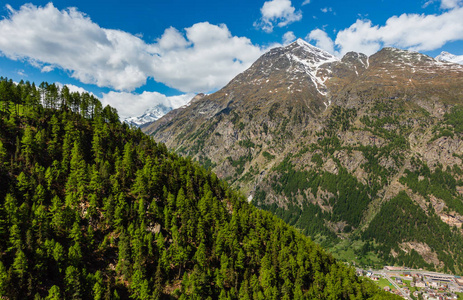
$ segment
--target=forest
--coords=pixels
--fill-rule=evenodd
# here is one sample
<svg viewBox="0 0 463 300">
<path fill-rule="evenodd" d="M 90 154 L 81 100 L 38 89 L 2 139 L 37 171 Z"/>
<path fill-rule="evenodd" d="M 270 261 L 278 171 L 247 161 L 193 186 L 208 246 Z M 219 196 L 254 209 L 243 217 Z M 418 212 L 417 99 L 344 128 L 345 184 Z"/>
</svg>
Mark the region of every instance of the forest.
<svg viewBox="0 0 463 300">
<path fill-rule="evenodd" d="M 189 158 L 180 157 L 138 130 L 120 122 L 117 111 L 109 106 L 104 107 L 96 97 L 87 93 L 70 92 L 66 86 L 60 88 L 54 84 L 15 83 L 7 78 L 0 78 L 0 297 L 7 299 L 327 299 L 394 299 L 393 295 L 383 292 L 368 280 L 357 277 L 354 270 L 335 259 L 307 237 L 278 218 L 247 203 L 242 194 L 229 188 L 227 183 Z"/>
</svg>

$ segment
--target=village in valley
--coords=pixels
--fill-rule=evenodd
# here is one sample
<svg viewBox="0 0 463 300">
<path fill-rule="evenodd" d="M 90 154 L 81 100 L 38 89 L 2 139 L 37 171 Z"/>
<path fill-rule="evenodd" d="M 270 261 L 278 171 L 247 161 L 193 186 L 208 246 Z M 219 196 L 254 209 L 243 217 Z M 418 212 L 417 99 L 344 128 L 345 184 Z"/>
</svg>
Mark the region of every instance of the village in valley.
<svg viewBox="0 0 463 300">
<path fill-rule="evenodd" d="M 422 270 L 411 269 L 400 267 L 387 266 L 380 270 L 366 270 L 357 268 L 357 275 L 367 277 L 372 280 L 384 290 L 398 295 L 406 299 L 425 299 L 434 300 L 463 299 L 463 277 Z"/>
</svg>

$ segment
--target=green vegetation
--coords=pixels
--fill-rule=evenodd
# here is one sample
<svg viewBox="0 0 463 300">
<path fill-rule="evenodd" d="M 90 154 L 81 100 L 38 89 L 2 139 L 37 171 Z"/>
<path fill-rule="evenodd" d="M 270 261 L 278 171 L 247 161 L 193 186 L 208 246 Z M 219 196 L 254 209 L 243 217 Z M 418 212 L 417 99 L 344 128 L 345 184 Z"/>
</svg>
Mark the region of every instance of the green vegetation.
<svg viewBox="0 0 463 300">
<path fill-rule="evenodd" d="M 276 204 L 268 205 L 262 204 L 260 207 L 283 219 L 287 223 L 301 229 L 303 234 L 316 238 L 323 236 L 322 246 L 330 246 L 336 239 L 336 235 L 325 226 L 324 222 L 324 218 L 328 218 L 329 214 L 323 212 L 320 207 L 310 203 L 308 203 L 301 207 L 289 204 L 287 208 L 279 208 Z M 259 193 L 257 193 L 257 199 L 253 198 L 254 202 L 259 200 Z"/>
<path fill-rule="evenodd" d="M 319 154 L 313 154 L 312 159 L 311 157 L 311 162 L 315 163 L 318 166 L 316 167 L 321 167 L 323 164 L 323 159 L 321 155 Z"/>
<path fill-rule="evenodd" d="M 235 172 L 236 176 L 240 176 L 244 172 L 245 166 L 246 163 L 252 160 L 252 157 L 251 152 L 247 152 L 249 153 L 245 155 L 239 157 L 238 160 L 234 160 L 230 157 L 227 157 L 233 167 L 235 168 Z"/>
<path fill-rule="evenodd" d="M 162 299 L 343 299 L 390 299 L 391 295 L 382 292 L 369 282 L 355 276 L 355 271 L 336 261 L 313 242 L 279 219 L 248 204 L 242 196 L 230 189 L 212 173 L 192 161 L 168 152 L 165 145 L 156 143 L 149 137 L 120 123 L 116 111 L 110 107 L 102 108 L 98 100 L 85 94 L 72 93 L 70 97 L 64 88 L 60 91 L 53 85 L 44 84 L 37 90 L 34 85 L 22 82 L 18 85 L 2 78 L 0 87 L 0 297 L 10 299 Z M 44 106 L 40 105 L 40 93 L 44 93 Z"/>
<path fill-rule="evenodd" d="M 252 141 L 248 140 L 242 140 L 238 142 L 239 145 L 245 148 L 255 148 L 256 146 Z"/>
<path fill-rule="evenodd" d="M 390 283 L 388 279 L 384 278 L 380 278 L 379 280 L 375 282 L 378 286 L 382 289 L 387 286 L 389 286 L 391 290 L 395 290 L 396 288 Z"/>
<path fill-rule="evenodd" d="M 202 155 L 200 155 L 198 161 L 205 169 L 210 169 L 214 168 L 217 164 L 213 162 L 212 161 L 211 159 Z"/>
<path fill-rule="evenodd" d="M 398 244 L 409 242 L 416 242 L 431 245 L 439 260 L 443 261 L 445 265 L 445 270 L 449 270 L 454 273 L 458 270 L 463 270 L 463 258 L 459 255 L 463 245 L 463 239 L 461 234 L 451 228 L 440 220 L 431 207 L 428 210 L 428 215 L 417 205 L 410 199 L 406 193 L 402 191 L 394 198 L 382 206 L 380 211 L 374 218 L 367 229 L 363 234 L 364 240 L 374 240 L 378 245 L 374 250 L 386 261 L 392 264 L 405 265 L 403 266 L 432 270 L 433 266 L 425 262 L 423 258 L 414 250 L 406 253 L 399 249 Z M 392 250 L 399 254 L 395 259 L 391 253 Z M 446 250 L 450 248 L 451 254 Z"/>
<path fill-rule="evenodd" d="M 329 252 L 336 258 L 342 261 L 350 262 L 354 262 L 359 265 L 363 266 L 367 266 L 371 268 L 377 269 L 381 269 L 385 266 L 383 262 L 374 251 L 374 244 L 368 241 L 366 242 L 359 240 L 353 240 L 343 239 L 333 246 L 329 248 Z"/>
<path fill-rule="evenodd" d="M 332 112 L 327 124 L 325 131 L 331 136 L 338 132 L 348 131 L 351 126 L 351 120 L 357 116 L 357 111 L 354 109 L 348 109 L 338 106 L 333 106 Z"/>
<path fill-rule="evenodd" d="M 462 134 L 463 132 L 463 106 L 459 106 L 457 105 L 452 108 L 450 112 L 445 114 L 444 117 L 445 123 L 449 125 L 453 126 L 454 132 L 458 134 Z"/>
<path fill-rule="evenodd" d="M 364 185 L 358 182 L 354 176 L 348 173 L 346 169 L 339 165 L 339 171 L 337 175 L 332 173 L 312 170 L 308 171 L 297 171 L 293 166 L 291 162 L 291 156 L 287 156 L 274 170 L 281 176 L 274 176 L 272 187 L 277 194 L 284 194 L 286 197 L 291 198 L 300 195 L 307 200 L 306 192 L 310 190 L 314 197 L 317 197 L 319 187 L 324 190 L 332 194 L 331 198 L 327 200 L 327 205 L 332 206 L 332 211 L 329 218 L 333 222 L 345 221 L 352 226 L 357 227 L 360 223 L 364 212 L 372 198 L 375 191 Z"/>
<path fill-rule="evenodd" d="M 398 212 L 399 220 L 395 219 L 395 209 L 391 203 L 403 203 L 401 197 L 383 205 L 377 201 L 383 196 L 384 189 L 402 169 L 411 150 L 407 136 L 417 128 L 413 120 L 429 122 L 430 114 L 404 100 L 381 96 L 370 103 L 365 114 L 358 118 L 356 110 L 333 105 L 330 109 L 324 128 L 316 133 L 317 141 L 310 144 L 298 140 L 295 155 L 289 155 L 278 165 L 274 166 L 266 183 L 257 189 L 254 199 L 256 205 L 273 213 L 330 249 L 333 256 L 346 261 L 353 261 L 364 266 L 380 266 L 386 264 L 395 264 L 428 268 L 438 268 L 437 259 L 445 264 L 443 271 L 462 272 L 463 262 L 457 253 L 462 237 L 456 228 L 450 227 L 440 220 L 433 210 L 431 200 L 435 197 L 444 201 L 446 205 L 444 212 L 456 212 L 463 215 L 463 198 L 458 191 L 458 186 L 463 186 L 463 180 L 459 179 L 463 171 L 458 165 L 444 169 L 439 165 L 432 171 L 420 162 L 412 160 L 412 171 L 406 170 L 400 182 L 425 199 L 429 208 L 424 210 L 418 206 L 405 204 L 403 215 Z M 444 116 L 445 124 L 439 134 L 450 137 L 460 134 L 457 129 L 463 116 L 463 108 L 457 106 Z M 434 260 L 416 251 L 403 251 L 398 245 L 409 242 L 416 242 L 430 247 Z M 389 225 L 400 223 L 388 235 Z M 356 167 L 356 175 L 350 173 L 346 168 Z M 361 142 L 355 143 L 356 136 L 364 137 Z M 426 228 L 431 228 L 422 234 L 422 238 L 415 238 Z M 267 199 L 263 196 L 264 190 L 271 196 Z M 284 204 L 275 200 L 275 195 L 279 200 L 285 198 Z M 384 234 L 390 237 L 381 241 Z M 409 225 L 409 219 L 417 222 Z M 440 237 L 430 238 L 431 234 Z M 308 165 L 307 158 L 313 163 Z"/>
<path fill-rule="evenodd" d="M 263 151 L 262 154 L 267 160 L 272 160 L 276 157 L 275 156 L 266 151 Z"/>
<path fill-rule="evenodd" d="M 432 173 L 429 168 L 429 167 L 420 161 L 414 159 L 411 163 L 418 165 L 416 171 L 412 172 L 408 170 L 405 171 L 406 175 L 400 179 L 400 182 L 407 185 L 413 192 L 418 193 L 424 197 L 429 201 L 429 195 L 433 195 L 438 198 L 444 200 L 448 208 L 457 212 L 463 215 L 463 199 L 456 190 L 457 183 L 453 175 L 448 172 L 442 170 L 442 168 L 438 166 Z M 454 172 L 459 173 L 461 169 L 455 165 Z"/>
</svg>

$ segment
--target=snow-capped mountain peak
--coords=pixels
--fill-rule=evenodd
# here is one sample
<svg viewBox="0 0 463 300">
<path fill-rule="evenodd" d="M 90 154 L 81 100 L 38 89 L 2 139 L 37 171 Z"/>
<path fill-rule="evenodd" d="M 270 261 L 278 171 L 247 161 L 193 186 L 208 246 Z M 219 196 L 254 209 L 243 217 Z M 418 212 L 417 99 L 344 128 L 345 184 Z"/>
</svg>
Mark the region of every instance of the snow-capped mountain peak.
<svg viewBox="0 0 463 300">
<path fill-rule="evenodd" d="M 463 64 L 463 55 L 460 55 L 458 56 L 445 51 L 442 51 L 435 59 L 439 61 L 448 62 L 458 63 L 459 64 Z"/>
<path fill-rule="evenodd" d="M 141 126 L 145 124 L 153 122 L 157 120 L 166 114 L 173 109 L 173 108 L 169 106 L 165 106 L 164 104 L 159 104 L 155 106 L 146 110 L 141 116 L 135 117 L 130 117 L 125 119 L 124 122 L 137 127 Z"/>
<path fill-rule="evenodd" d="M 303 53 L 298 53 L 300 48 L 301 52 L 306 52 L 302 55 L 319 65 L 329 62 L 339 61 L 339 58 L 326 51 L 315 46 L 307 42 L 300 38 L 285 48 L 291 49 L 291 52 L 297 55 Z"/>
</svg>

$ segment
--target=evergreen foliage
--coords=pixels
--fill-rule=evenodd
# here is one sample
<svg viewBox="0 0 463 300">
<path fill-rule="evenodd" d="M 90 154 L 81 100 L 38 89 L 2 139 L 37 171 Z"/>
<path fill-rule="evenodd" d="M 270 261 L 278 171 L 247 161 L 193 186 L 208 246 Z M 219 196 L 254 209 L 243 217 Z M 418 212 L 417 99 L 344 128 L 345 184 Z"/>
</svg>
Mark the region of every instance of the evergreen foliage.
<svg viewBox="0 0 463 300">
<path fill-rule="evenodd" d="M 0 85 L 0 297 L 11 299 L 41 298 L 50 299 L 158 299 L 171 297 L 181 299 L 387 299 L 395 297 L 379 290 L 371 283 L 355 276 L 354 270 L 336 261 L 308 238 L 269 213 L 257 210 L 213 174 L 192 161 L 168 152 L 165 145 L 155 143 L 150 137 L 119 122 L 116 110 L 108 106 L 103 108 L 97 99 L 88 94 L 70 93 L 66 86 L 60 90 L 55 84 L 42 83 L 38 89 L 27 82 L 18 84 L 2 78 Z"/>
<path fill-rule="evenodd" d="M 460 251 L 463 246 L 463 240 L 460 234 L 449 226 L 441 221 L 439 217 L 434 211 L 430 204 L 427 213 L 414 203 L 403 190 L 398 195 L 382 206 L 380 212 L 376 215 L 363 235 L 366 240 L 375 240 L 379 245 L 375 250 L 381 254 L 388 262 L 411 267 L 421 267 L 432 270 L 434 266 L 426 263 L 415 251 L 393 258 L 391 251 L 399 252 L 398 244 L 410 242 L 423 243 L 434 246 L 435 254 L 437 258 L 445 263 L 445 267 L 447 271 L 456 272 L 455 266 L 460 270 L 463 268 L 463 259 L 461 258 Z M 450 248 L 451 252 L 445 250 Z"/>
</svg>

